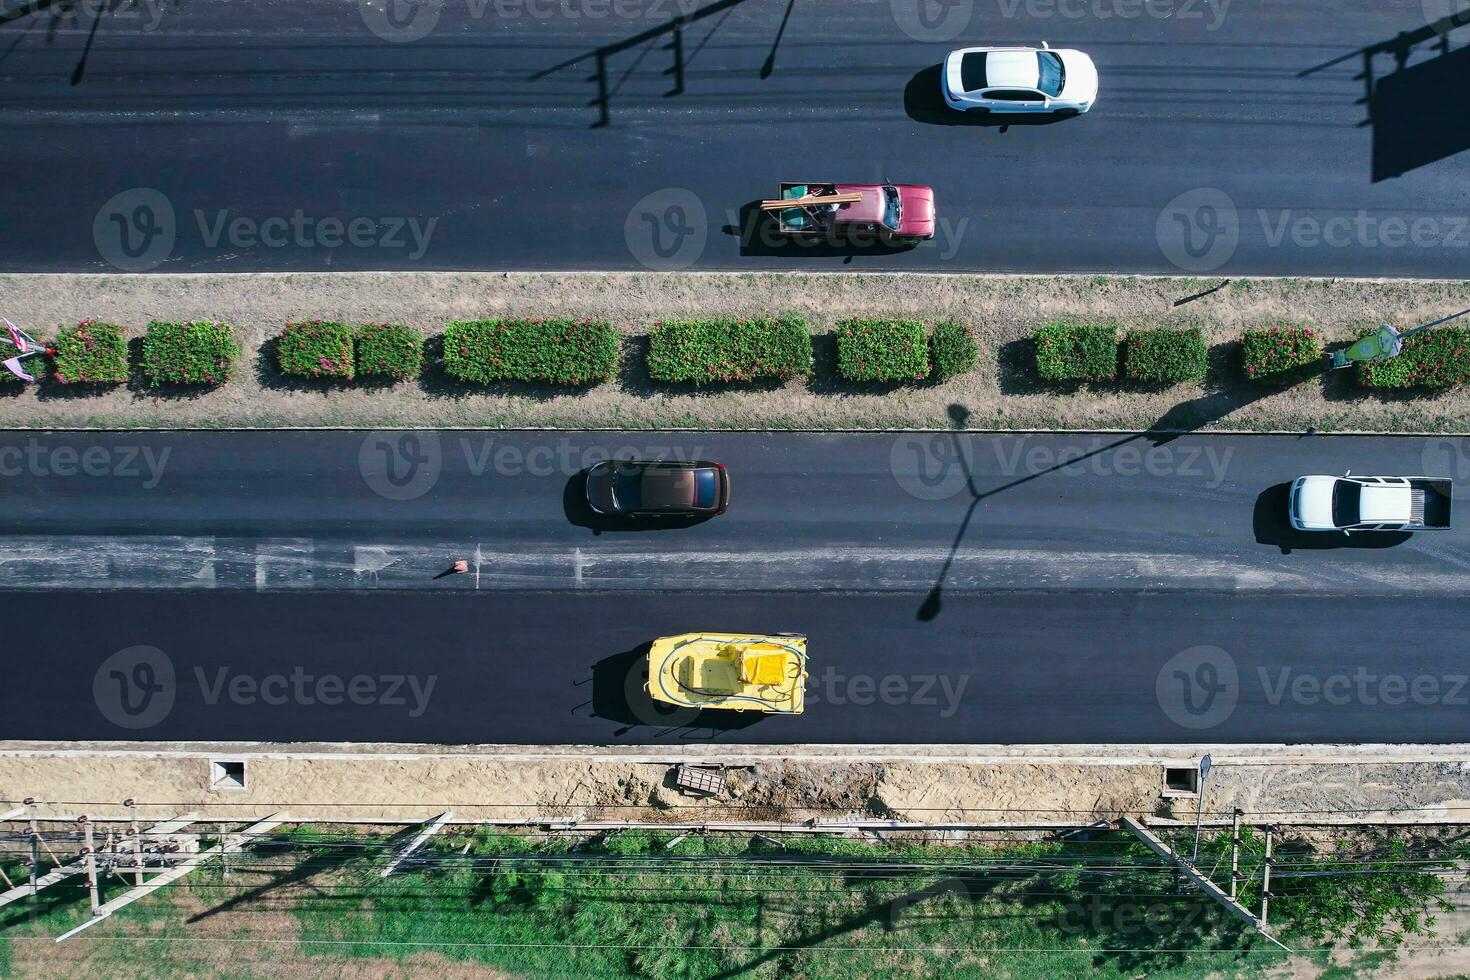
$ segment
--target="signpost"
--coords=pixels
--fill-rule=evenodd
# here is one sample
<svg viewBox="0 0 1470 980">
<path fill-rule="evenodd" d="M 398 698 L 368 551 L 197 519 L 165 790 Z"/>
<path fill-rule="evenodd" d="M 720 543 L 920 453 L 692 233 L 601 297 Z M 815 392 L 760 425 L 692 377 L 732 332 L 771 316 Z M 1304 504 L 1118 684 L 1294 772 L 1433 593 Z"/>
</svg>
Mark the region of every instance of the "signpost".
<svg viewBox="0 0 1470 980">
<path fill-rule="evenodd" d="M 34 382 L 35 378 L 24 370 L 21 364 L 23 358 L 39 354 L 54 353 L 36 341 L 6 318 L 0 317 L 6 325 L 9 335 L 8 339 L 0 337 L 0 343 L 7 343 L 17 349 L 17 354 L 3 361 L 3 366 L 13 374 L 25 382 Z"/>
</svg>

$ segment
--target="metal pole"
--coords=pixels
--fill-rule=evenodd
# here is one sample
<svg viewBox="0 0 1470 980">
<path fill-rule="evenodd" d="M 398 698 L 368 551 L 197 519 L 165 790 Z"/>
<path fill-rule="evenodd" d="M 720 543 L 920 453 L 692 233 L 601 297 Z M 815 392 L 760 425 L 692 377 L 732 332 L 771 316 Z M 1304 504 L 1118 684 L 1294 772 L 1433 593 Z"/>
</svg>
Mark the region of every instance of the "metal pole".
<svg viewBox="0 0 1470 980">
<path fill-rule="evenodd" d="M 31 810 L 29 824 L 30 833 L 31 855 L 30 881 L 32 897 L 38 894 L 39 889 L 37 884 L 39 857 L 39 831 L 36 819 L 36 799 L 28 796 L 23 802 Z"/>
<path fill-rule="evenodd" d="M 1198 769 L 1200 780 L 1199 790 L 1197 798 L 1196 819 L 1192 864 L 1197 864 L 1200 838 L 1201 822 L 1205 801 L 1207 777 L 1211 767 L 1211 756 L 1206 753 L 1200 760 Z"/>
<path fill-rule="evenodd" d="M 35 896 L 38 892 L 37 880 L 38 876 L 39 852 L 38 832 L 33 822 L 30 831 L 30 843 L 31 851 L 30 874 L 31 895 Z"/>
<path fill-rule="evenodd" d="M 1470 313 L 1470 309 L 1466 309 L 1458 312 L 1400 333 L 1400 337 L 1406 337 L 1441 324 L 1455 319 Z"/>
<path fill-rule="evenodd" d="M 227 858 L 228 853 L 226 835 L 226 826 L 223 822 L 218 825 L 219 830 L 221 850 L 220 856 L 220 860 L 222 872 L 222 877 L 229 878 L 231 874 Z"/>
<path fill-rule="evenodd" d="M 1232 813 L 1231 844 L 1230 885 L 1229 893 L 1231 898 L 1236 899 L 1239 874 L 1238 868 L 1239 856 L 1239 850 L 1241 842 L 1239 831 L 1240 821 L 1243 811 L 1237 806 Z"/>
<path fill-rule="evenodd" d="M 137 816 L 137 808 L 135 799 L 130 798 L 124 801 L 124 805 L 130 810 L 130 823 L 128 833 L 131 839 L 135 873 L 135 884 L 140 886 L 144 883 L 143 856 L 142 844 Z"/>
<path fill-rule="evenodd" d="M 77 819 L 83 825 L 84 842 L 83 853 L 85 857 L 86 869 L 92 913 L 96 915 L 100 905 L 98 891 L 97 871 L 94 846 L 93 824 L 84 814 Z"/>
<path fill-rule="evenodd" d="M 1268 825 L 1265 829 L 1265 849 L 1263 865 L 1263 879 L 1260 921 L 1263 926 L 1267 923 L 1268 907 L 1270 895 L 1270 879 L 1273 849 L 1273 837 L 1274 827 Z"/>
</svg>

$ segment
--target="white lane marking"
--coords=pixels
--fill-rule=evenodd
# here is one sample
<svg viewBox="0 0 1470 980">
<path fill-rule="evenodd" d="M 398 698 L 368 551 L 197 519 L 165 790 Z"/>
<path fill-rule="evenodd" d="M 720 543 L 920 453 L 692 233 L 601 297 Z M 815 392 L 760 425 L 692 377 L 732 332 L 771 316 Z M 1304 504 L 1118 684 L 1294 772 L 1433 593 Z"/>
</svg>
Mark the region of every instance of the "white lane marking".
<svg viewBox="0 0 1470 980">
<path fill-rule="evenodd" d="M 1470 585 L 1470 563 L 1453 547 L 1424 556 L 1420 563 L 1364 561 L 1352 551 L 1336 558 L 1310 551 L 1285 558 L 1242 553 L 1206 557 L 1168 552 L 1061 552 L 1033 549 L 963 547 L 951 555 L 946 547 L 907 548 L 878 546 L 668 551 L 622 547 L 519 548 L 495 552 L 475 545 L 475 590 L 557 589 L 612 590 L 928 591 L 944 572 L 943 587 L 956 591 L 1053 588 L 1113 588 L 1166 590 L 1344 592 L 1463 594 Z M 214 580 L 217 566 L 254 563 L 247 586 L 260 590 L 388 588 L 423 588 L 443 571 L 445 555 L 463 555 L 463 541 L 430 541 L 411 544 L 270 539 L 221 543 L 209 538 L 113 536 L 0 536 L 0 569 L 6 589 L 90 588 L 233 587 L 242 583 Z M 335 557 L 351 551 L 351 561 Z"/>
</svg>

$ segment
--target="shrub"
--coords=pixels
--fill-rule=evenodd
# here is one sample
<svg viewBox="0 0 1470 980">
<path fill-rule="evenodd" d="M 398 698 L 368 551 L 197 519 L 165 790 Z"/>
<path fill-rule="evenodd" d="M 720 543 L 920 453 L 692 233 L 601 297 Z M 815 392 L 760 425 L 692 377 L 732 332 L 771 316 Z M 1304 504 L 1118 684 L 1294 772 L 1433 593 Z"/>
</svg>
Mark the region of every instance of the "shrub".
<svg viewBox="0 0 1470 980">
<path fill-rule="evenodd" d="M 1455 326 L 1433 328 L 1405 339 L 1400 354 L 1389 360 L 1373 364 L 1360 364 L 1355 371 L 1360 385 L 1372 388 L 1446 388 L 1470 382 L 1470 328 Z"/>
<path fill-rule="evenodd" d="M 455 321 L 447 326 L 444 341 L 445 369 L 450 375 L 468 381 L 483 383 L 508 380 L 574 385 L 608 380 L 616 370 L 619 338 L 615 329 L 605 322 L 560 320 Z"/>
<path fill-rule="evenodd" d="M 1053 323 L 1042 328 L 1035 336 L 1037 374 L 1045 381 L 1103 381 L 1116 379 L 1118 367 L 1117 325 L 1111 323 L 1078 326 L 1064 323 Z"/>
<path fill-rule="evenodd" d="M 805 322 L 801 317 L 787 316 L 778 319 L 671 321 L 657 323 L 651 333 L 647 365 L 650 376 L 656 381 L 679 382 L 745 381 L 760 378 L 785 378 L 811 374 L 813 361 L 812 342 Z"/>
<path fill-rule="evenodd" d="M 872 320 L 850 319 L 839 323 L 837 334 L 837 368 L 840 376 L 851 381 L 912 381 L 924 379 L 930 371 L 928 344 L 922 324 L 913 320 Z"/>
<path fill-rule="evenodd" d="M 54 372 L 55 379 L 62 383 L 114 384 L 126 381 L 129 372 L 127 344 L 122 326 L 88 320 L 80 323 L 75 327 L 60 329 L 55 345 Z"/>
<path fill-rule="evenodd" d="M 1205 379 L 1207 371 L 1207 350 L 1203 332 L 1197 327 L 1182 330 L 1156 329 L 1129 332 L 1124 342 L 1124 363 L 1125 375 L 1129 380 L 1153 382 L 1173 382 Z"/>
<path fill-rule="evenodd" d="M 351 379 L 355 373 L 354 350 L 354 328 L 348 325 L 329 321 L 307 321 L 287 324 L 277 337 L 276 354 L 279 367 L 284 373 L 311 378 L 332 378 Z"/>
<path fill-rule="evenodd" d="M 417 330 L 401 324 L 364 324 L 359 327 L 356 336 L 356 370 L 358 375 L 380 375 L 399 380 L 417 379 L 421 374 L 423 355 L 423 339 Z"/>
<path fill-rule="evenodd" d="M 1247 378 L 1254 380 L 1287 380 L 1305 375 L 1309 367 L 1321 361 L 1323 352 L 1320 334 L 1314 328 L 1295 326 L 1276 326 L 1246 330 L 1242 337 L 1242 366 Z"/>
<path fill-rule="evenodd" d="M 173 323 L 169 322 L 153 322 L 148 325 L 143 344 L 144 373 L 152 387 L 167 384 L 219 384 L 227 381 L 240 354 L 240 348 L 229 325 L 210 322 Z"/>
<path fill-rule="evenodd" d="M 929 350 L 934 374 L 941 380 L 972 370 L 978 358 L 978 348 L 972 329 L 965 325 L 947 321 L 936 325 L 929 339 Z"/>
</svg>

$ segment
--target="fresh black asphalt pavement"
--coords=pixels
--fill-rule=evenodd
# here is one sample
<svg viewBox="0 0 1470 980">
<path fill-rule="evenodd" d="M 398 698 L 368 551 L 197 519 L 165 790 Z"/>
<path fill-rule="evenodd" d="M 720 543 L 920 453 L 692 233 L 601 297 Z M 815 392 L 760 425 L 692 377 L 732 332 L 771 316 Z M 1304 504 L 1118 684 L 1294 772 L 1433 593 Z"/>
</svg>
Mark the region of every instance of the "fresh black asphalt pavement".
<svg viewBox="0 0 1470 980">
<path fill-rule="evenodd" d="M 1470 444 L 1454 439 L 1141 434 L 1003 435 L 321 431 L 216 433 L 7 433 L 0 437 L 0 562 L 17 672 L 0 699 L 0 737 L 620 744 L 706 740 L 777 743 L 1294 742 L 1441 742 L 1465 740 L 1470 712 L 1464 660 L 1470 556 L 1463 530 L 1349 539 L 1292 534 L 1284 525 L 1285 483 L 1304 473 L 1430 474 L 1470 481 Z M 641 693 L 641 656 L 655 636 L 702 630 L 805 632 L 811 640 L 809 708 L 800 718 L 662 716 Z M 631 454 L 716 459 L 730 468 L 734 490 L 730 513 L 701 524 L 631 528 L 599 521 L 577 505 L 579 471 L 600 457 Z M 470 573 L 447 573 L 457 558 L 469 559 Z"/>
<path fill-rule="evenodd" d="M 0 163 L 0 271 L 582 270 L 629 269 L 971 270 L 1461 277 L 1470 251 L 1467 29 L 1433 19 L 1444 4 L 1405 0 L 1177 0 L 953 0 L 422 0 L 418 3 L 277 0 L 8 4 L 0 15 Z M 938 197 L 939 237 L 907 253 L 849 245 L 799 249 L 763 236 L 746 221 L 752 202 L 775 195 L 778 180 L 884 180 L 932 184 Z M 1100 97 L 1089 115 L 1044 125 L 990 125 L 943 111 L 937 65 L 956 46 L 1042 43 L 1085 49 L 1100 68 Z"/>
</svg>

